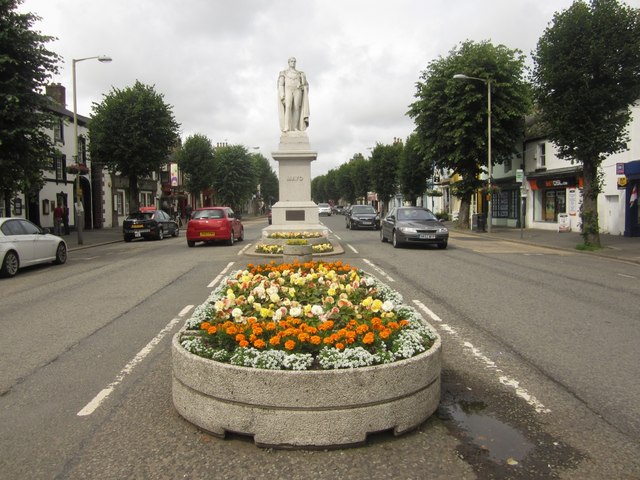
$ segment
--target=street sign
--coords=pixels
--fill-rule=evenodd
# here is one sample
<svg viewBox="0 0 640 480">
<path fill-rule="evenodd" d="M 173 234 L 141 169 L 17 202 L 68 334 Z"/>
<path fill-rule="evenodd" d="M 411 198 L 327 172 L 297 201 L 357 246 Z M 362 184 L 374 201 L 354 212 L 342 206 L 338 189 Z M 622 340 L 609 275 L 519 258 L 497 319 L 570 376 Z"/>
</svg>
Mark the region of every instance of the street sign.
<svg viewBox="0 0 640 480">
<path fill-rule="evenodd" d="M 523 169 L 517 169 L 516 172 L 516 182 L 518 183 L 522 183 L 524 178 L 524 174 Z"/>
</svg>

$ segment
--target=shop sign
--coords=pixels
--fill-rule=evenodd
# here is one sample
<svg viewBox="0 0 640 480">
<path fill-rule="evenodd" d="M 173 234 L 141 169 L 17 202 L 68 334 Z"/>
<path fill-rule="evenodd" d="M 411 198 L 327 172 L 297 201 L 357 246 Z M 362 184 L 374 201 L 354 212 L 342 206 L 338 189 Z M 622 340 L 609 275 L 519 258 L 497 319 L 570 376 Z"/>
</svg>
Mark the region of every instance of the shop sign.
<svg viewBox="0 0 640 480">
<path fill-rule="evenodd" d="M 624 175 L 624 163 L 616 163 L 616 175 Z"/>
</svg>

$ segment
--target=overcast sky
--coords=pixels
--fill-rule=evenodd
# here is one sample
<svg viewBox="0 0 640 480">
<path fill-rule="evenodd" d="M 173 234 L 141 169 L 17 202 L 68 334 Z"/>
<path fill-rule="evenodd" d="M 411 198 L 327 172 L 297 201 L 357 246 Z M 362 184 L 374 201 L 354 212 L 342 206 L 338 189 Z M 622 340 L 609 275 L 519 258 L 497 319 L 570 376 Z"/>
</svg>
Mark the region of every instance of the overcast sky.
<svg viewBox="0 0 640 480">
<path fill-rule="evenodd" d="M 412 120 L 404 114 L 414 99 L 416 80 L 429 63 L 466 40 L 489 41 L 523 51 L 529 58 L 554 13 L 568 8 L 573 0 L 25 0 L 18 10 L 33 13 L 43 18 L 34 28 L 57 39 L 46 46 L 65 60 L 55 81 L 67 86 L 67 107 L 72 110 L 72 59 L 106 54 L 114 59 L 110 64 L 90 60 L 77 64 L 78 113 L 90 117 L 92 102 L 102 102 L 102 96 L 113 88 L 124 89 L 137 81 L 154 86 L 172 108 L 183 138 L 196 133 L 207 135 L 214 142 L 245 145 L 252 153 L 255 146 L 270 160 L 279 143 L 276 82 L 279 71 L 286 69 L 289 56 L 297 57 L 297 68 L 305 72 L 309 81 L 310 126 L 307 131 L 312 149 L 319 153 L 312 165 L 312 176 L 321 175 L 349 160 L 357 152 L 367 157 L 376 143 L 391 144 L 394 137 L 406 138 L 414 128 Z"/>
</svg>

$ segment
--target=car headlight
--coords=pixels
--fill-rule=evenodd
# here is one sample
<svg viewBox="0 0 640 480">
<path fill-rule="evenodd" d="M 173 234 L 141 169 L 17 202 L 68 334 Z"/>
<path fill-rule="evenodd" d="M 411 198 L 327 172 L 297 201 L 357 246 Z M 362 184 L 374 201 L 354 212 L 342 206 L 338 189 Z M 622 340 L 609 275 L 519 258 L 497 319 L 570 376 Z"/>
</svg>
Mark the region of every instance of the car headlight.
<svg viewBox="0 0 640 480">
<path fill-rule="evenodd" d="M 400 231 L 405 234 L 413 234 L 417 233 L 417 230 L 415 228 L 407 227 L 399 227 Z"/>
<path fill-rule="evenodd" d="M 445 227 L 440 227 L 439 229 L 438 227 L 437 233 L 442 234 L 448 233 L 448 229 Z"/>
</svg>

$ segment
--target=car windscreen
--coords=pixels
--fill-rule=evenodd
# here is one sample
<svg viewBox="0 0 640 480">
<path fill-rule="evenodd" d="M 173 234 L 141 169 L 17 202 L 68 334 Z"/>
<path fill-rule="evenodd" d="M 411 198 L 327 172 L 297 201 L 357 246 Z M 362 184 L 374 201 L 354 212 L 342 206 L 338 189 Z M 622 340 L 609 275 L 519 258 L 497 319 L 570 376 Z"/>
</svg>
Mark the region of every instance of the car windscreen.
<svg viewBox="0 0 640 480">
<path fill-rule="evenodd" d="M 367 206 L 363 205 L 364 206 L 356 206 L 352 207 L 351 213 L 354 214 L 374 214 L 376 213 L 375 209 L 371 206 Z"/>
<path fill-rule="evenodd" d="M 127 218 L 129 220 L 149 220 L 153 218 L 154 213 L 155 212 L 152 211 L 148 212 L 135 212 L 130 214 Z"/>
<path fill-rule="evenodd" d="M 407 220 L 411 221 L 414 220 L 438 220 L 431 212 L 421 209 L 399 209 L 397 214 L 398 220 Z"/>
<path fill-rule="evenodd" d="M 195 212 L 192 218 L 195 219 L 219 219 L 224 218 L 224 214 L 222 210 L 201 210 Z"/>
</svg>

